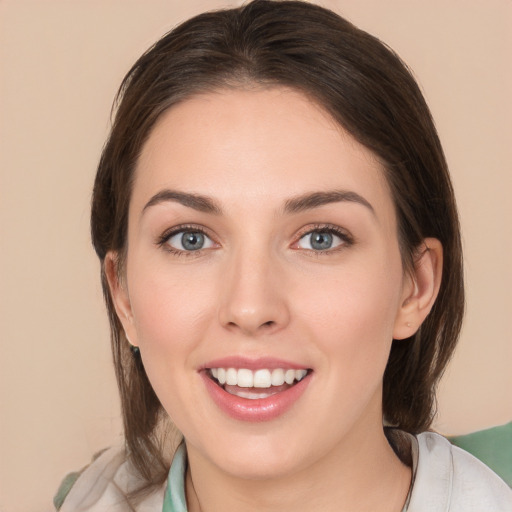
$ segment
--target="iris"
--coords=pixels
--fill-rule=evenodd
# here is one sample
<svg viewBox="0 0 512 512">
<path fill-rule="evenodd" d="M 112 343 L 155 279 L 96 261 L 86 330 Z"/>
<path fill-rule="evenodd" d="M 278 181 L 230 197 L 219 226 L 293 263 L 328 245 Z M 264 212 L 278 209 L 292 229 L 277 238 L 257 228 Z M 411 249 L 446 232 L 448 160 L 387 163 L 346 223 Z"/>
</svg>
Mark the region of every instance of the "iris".
<svg viewBox="0 0 512 512">
<path fill-rule="evenodd" d="M 326 250 L 331 248 L 333 243 L 333 234 L 326 232 L 317 231 L 310 234 L 310 244 L 312 249 L 319 250 Z"/>
<path fill-rule="evenodd" d="M 198 250 L 203 248 L 205 241 L 205 237 L 202 233 L 196 232 L 184 232 L 181 238 L 181 242 L 184 249 L 191 251 Z"/>
</svg>

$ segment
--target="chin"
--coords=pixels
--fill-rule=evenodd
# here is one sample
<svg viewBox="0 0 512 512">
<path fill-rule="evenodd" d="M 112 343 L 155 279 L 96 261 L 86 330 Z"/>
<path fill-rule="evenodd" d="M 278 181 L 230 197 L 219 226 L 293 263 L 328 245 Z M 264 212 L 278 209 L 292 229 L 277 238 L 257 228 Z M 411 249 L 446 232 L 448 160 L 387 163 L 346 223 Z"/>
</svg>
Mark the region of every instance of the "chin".
<svg viewBox="0 0 512 512">
<path fill-rule="evenodd" d="M 268 432 L 258 436 L 249 436 L 244 439 L 235 439 L 239 436 L 229 436 L 225 443 L 217 442 L 213 450 L 206 450 L 202 453 L 216 466 L 228 475 L 246 480 L 256 480 L 277 479 L 285 477 L 298 471 L 303 467 L 307 466 L 307 462 L 302 455 L 303 450 L 298 444 L 298 440 L 292 440 L 287 435 L 284 440 Z M 306 446 L 303 442 L 302 447 Z"/>
</svg>

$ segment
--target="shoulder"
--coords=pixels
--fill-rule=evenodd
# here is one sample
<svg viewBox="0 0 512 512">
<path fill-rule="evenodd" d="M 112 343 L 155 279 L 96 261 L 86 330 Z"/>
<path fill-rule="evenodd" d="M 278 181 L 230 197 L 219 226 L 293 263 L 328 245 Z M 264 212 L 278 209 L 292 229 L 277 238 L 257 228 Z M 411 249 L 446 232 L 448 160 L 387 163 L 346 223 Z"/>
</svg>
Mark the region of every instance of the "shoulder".
<svg viewBox="0 0 512 512">
<path fill-rule="evenodd" d="M 115 512 L 158 510 L 162 507 L 165 486 L 147 496 L 134 509 L 128 500 L 128 496 L 138 485 L 140 481 L 126 457 L 125 450 L 119 447 L 107 449 L 94 459 L 92 463 L 80 472 L 69 475 L 63 481 L 55 499 L 56 508 L 61 512 L 103 512 L 107 510 Z"/>
<path fill-rule="evenodd" d="M 512 512 L 512 491 L 501 478 L 476 458 L 463 450 L 454 446 L 446 439 L 438 434 L 428 432 L 416 436 L 418 448 L 418 457 L 414 484 L 409 507 L 409 512 L 435 511 L 439 510 L 453 512 L 479 512 L 483 510 L 491 510 L 495 512 Z"/>
</svg>

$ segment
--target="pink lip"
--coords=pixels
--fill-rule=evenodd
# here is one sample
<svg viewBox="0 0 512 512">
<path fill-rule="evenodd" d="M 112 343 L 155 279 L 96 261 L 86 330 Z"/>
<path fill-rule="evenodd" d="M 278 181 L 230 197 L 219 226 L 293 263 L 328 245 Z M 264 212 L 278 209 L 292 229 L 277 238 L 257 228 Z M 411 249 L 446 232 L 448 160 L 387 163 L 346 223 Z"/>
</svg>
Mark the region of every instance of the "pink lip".
<svg viewBox="0 0 512 512">
<path fill-rule="evenodd" d="M 298 401 L 305 391 L 311 379 L 311 374 L 309 374 L 300 381 L 284 391 L 279 392 L 266 398 L 256 399 L 249 399 L 238 397 L 227 392 L 213 380 L 209 376 L 207 370 L 199 372 L 202 378 L 207 390 L 214 402 L 224 413 L 237 420 L 248 422 L 260 422 L 269 421 L 282 415 L 288 410 Z M 216 361 L 211 367 L 237 367 L 238 365 L 231 364 L 227 365 L 220 364 Z M 256 368 L 269 368 L 269 366 L 260 365 Z M 247 364 L 239 367 L 247 368 Z M 284 368 L 278 365 L 277 368 Z"/>
<path fill-rule="evenodd" d="M 267 357 L 252 359 L 240 356 L 230 356 L 211 361 L 203 365 L 199 370 L 214 368 L 241 368 L 248 369 L 253 371 L 259 369 L 270 369 L 270 370 L 279 368 L 286 369 L 308 369 L 308 366 L 303 365 L 285 360 Z"/>
</svg>

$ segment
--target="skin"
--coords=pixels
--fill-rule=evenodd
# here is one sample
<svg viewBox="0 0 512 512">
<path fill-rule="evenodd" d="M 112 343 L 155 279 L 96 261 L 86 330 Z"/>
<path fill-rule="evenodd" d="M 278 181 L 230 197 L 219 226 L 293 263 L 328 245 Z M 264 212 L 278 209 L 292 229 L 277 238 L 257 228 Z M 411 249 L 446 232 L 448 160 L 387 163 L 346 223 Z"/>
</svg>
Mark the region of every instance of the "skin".
<svg viewBox="0 0 512 512">
<path fill-rule="evenodd" d="M 429 238 L 412 274 L 403 271 L 397 236 L 397 222 L 392 200 L 380 162 L 305 96 L 285 88 L 266 89 L 224 90 L 193 97 L 164 113 L 144 146 L 137 167 L 129 213 L 128 248 L 124 275 L 119 280 L 114 252 L 106 260 L 107 274 L 116 308 L 130 343 L 139 346 L 146 371 L 163 406 L 185 437 L 189 460 L 187 495 L 189 510 L 351 510 L 401 511 L 410 483 L 410 470 L 397 459 L 382 430 L 382 379 L 393 338 L 412 336 L 428 313 L 438 292 L 443 251 L 438 241 Z M 238 355 L 246 357 L 274 357 L 292 361 L 313 370 L 305 393 L 286 413 L 271 421 L 251 423 L 230 418 L 213 403 L 197 370 L 212 359 Z M 338 190 L 354 192 L 368 202 L 338 201 L 297 212 L 284 212 L 288 200 L 315 192 Z M 184 224 L 203 229 L 208 237 L 204 250 L 180 252 L 175 237 L 169 243 L 158 244 L 166 230 Z M 145 207 L 155 195 L 167 189 L 210 197 L 222 212 L 206 213 L 170 199 Z M 333 226 L 349 236 L 349 241 L 334 236 L 334 247 L 322 253 L 311 248 L 308 232 Z"/>
</svg>

